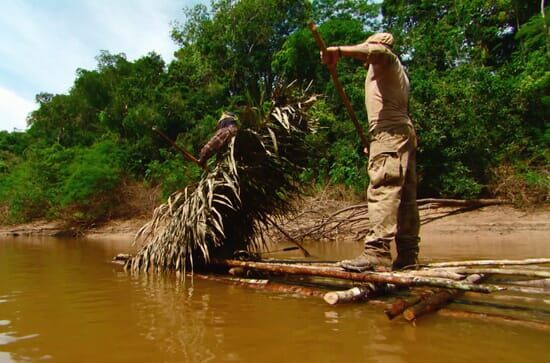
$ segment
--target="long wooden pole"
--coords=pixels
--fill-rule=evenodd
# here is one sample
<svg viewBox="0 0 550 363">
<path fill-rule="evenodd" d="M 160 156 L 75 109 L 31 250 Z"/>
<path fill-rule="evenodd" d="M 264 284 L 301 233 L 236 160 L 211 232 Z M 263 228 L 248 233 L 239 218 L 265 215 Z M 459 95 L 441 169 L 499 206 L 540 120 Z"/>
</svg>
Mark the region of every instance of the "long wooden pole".
<svg viewBox="0 0 550 363">
<path fill-rule="evenodd" d="M 345 106 L 364 147 L 368 149 L 369 145 L 368 139 L 366 137 L 362 127 L 359 123 L 356 117 L 350 102 L 339 80 L 338 76 L 334 67 L 327 67 L 330 73 L 335 87 Z M 318 31 L 316 26 L 314 22 L 309 22 L 308 26 L 320 50 L 324 53 L 326 53 L 327 49 L 325 44 L 321 36 Z"/>
<path fill-rule="evenodd" d="M 153 129 L 152 130 L 164 139 L 173 147 L 177 150 L 189 161 L 193 162 L 204 170 L 207 171 L 207 170 L 206 166 L 202 165 L 196 157 L 189 152 L 178 145 L 159 129 L 155 126 L 151 128 Z"/>
<path fill-rule="evenodd" d="M 499 291 L 503 289 L 489 285 L 478 285 L 461 281 L 456 281 L 440 278 L 433 278 L 408 275 L 410 274 L 395 272 L 391 273 L 387 272 L 369 272 L 357 273 L 345 271 L 335 268 L 292 265 L 276 264 L 259 262 L 215 259 L 211 263 L 231 267 L 241 267 L 255 270 L 286 274 L 317 276 L 328 277 L 361 282 L 386 283 L 408 286 L 427 286 L 487 293 Z"/>
<path fill-rule="evenodd" d="M 550 258 L 534 258 L 532 259 L 510 260 L 511 259 L 493 260 L 481 260 L 459 261 L 446 262 L 434 263 L 427 264 L 426 266 L 431 268 L 446 267 L 476 266 L 495 265 L 518 265 L 541 264 L 545 264 L 550 263 Z"/>
</svg>

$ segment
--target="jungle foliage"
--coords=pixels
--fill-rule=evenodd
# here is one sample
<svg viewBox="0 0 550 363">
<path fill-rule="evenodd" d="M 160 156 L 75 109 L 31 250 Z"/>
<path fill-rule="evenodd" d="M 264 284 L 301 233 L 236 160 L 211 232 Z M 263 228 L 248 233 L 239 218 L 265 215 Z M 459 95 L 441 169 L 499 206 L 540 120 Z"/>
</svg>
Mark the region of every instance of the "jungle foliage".
<svg viewBox="0 0 550 363">
<path fill-rule="evenodd" d="M 99 53 L 95 70 L 78 69 L 72 88 L 65 94 L 40 93 L 35 98 L 40 107 L 28 117 L 29 128 L 24 132 L 0 132 L 0 221 L 19 222 L 42 217 L 59 217 L 90 221 L 108 217 L 109 206 L 117 195 L 113 191 L 127 180 L 143 180 L 153 185 L 162 184 L 165 196 L 199 179 L 200 169 L 184 161 L 150 130 L 155 125 L 195 155 L 213 131 L 221 109 L 240 111 L 246 104 L 265 105 L 278 81 L 296 79 L 301 86 L 313 81 L 313 91 L 324 96 L 309 112 L 319 121 L 319 132 L 307 136 L 316 151 L 312 153 L 301 176 L 304 185 L 344 184 L 362 195 L 368 182 L 365 162 L 357 136 L 322 64 L 315 44 L 305 25 L 310 18 L 318 23 L 320 32 L 328 44 L 350 44 L 362 42 L 371 33 L 382 30 L 394 33 L 397 48 L 411 80 L 411 114 L 419 133 L 419 196 L 452 197 L 506 196 L 520 202 L 548 202 L 550 191 L 549 157 L 550 131 L 549 122 L 550 88 L 548 20 L 548 11 L 542 15 L 539 2 L 516 0 L 386 0 L 381 2 L 364 0 L 213 0 L 210 6 L 198 5 L 185 10 L 183 22 L 173 24 L 172 37 L 179 47 L 169 64 L 154 52 L 132 61 L 123 54 Z M 337 66 L 339 74 L 360 120 L 365 120 L 363 84 L 366 69 L 352 60 L 344 60 Z"/>
</svg>

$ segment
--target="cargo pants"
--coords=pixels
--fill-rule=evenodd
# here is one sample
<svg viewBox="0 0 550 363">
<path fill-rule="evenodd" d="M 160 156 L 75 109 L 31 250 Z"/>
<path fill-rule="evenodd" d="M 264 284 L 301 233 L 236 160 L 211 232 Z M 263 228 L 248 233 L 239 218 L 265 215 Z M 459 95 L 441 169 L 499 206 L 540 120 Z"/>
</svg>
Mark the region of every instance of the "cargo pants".
<svg viewBox="0 0 550 363">
<path fill-rule="evenodd" d="M 370 180 L 367 192 L 369 221 L 370 227 L 365 240 L 365 252 L 385 257 L 390 257 L 390 243 L 395 238 L 398 254 L 418 253 L 420 221 L 416 198 L 417 177 L 416 172 L 416 153 L 417 139 L 413 127 L 408 125 L 398 125 L 371 132 L 371 140 L 369 154 L 368 173 Z"/>
</svg>

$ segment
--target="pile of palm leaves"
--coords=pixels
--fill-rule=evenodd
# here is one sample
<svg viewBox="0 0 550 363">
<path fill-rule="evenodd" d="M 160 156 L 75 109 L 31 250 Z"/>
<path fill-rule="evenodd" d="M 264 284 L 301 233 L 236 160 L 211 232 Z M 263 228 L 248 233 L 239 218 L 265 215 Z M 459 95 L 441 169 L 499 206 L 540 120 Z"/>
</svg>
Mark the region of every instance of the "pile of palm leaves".
<svg viewBox="0 0 550 363">
<path fill-rule="evenodd" d="M 263 113 L 260 107 L 250 107 L 240 114 L 241 128 L 222 157 L 210 171 L 204 173 L 199 182 L 171 195 L 166 202 L 155 210 L 152 220 L 143 226 L 136 237 L 136 241 L 147 241 L 134 258 L 128 261 L 127 267 L 133 270 L 166 269 L 182 270 L 207 264 L 212 257 L 231 257 L 236 250 L 256 251 L 265 244 L 263 233 L 271 223 L 290 211 L 293 203 L 300 194 L 300 188 L 297 179 L 304 166 L 310 150 L 304 136 L 313 129 L 306 112 L 316 100 L 315 96 L 307 97 L 307 91 L 300 91 L 290 85 L 278 87 L 267 110 Z"/>
</svg>

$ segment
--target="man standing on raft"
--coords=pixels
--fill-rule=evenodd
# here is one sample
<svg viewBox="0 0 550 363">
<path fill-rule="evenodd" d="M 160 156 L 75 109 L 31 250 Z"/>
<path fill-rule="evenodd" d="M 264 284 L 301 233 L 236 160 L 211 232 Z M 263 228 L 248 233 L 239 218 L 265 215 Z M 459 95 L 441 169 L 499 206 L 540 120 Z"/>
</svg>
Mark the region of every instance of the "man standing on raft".
<svg viewBox="0 0 550 363">
<path fill-rule="evenodd" d="M 417 139 L 413 125 L 408 113 L 409 81 L 401 62 L 392 50 L 393 36 L 388 33 L 377 33 L 368 38 L 365 42 L 358 45 L 331 47 L 321 54 L 323 63 L 334 68 L 341 57 L 352 57 L 361 61 L 368 70 L 365 82 L 365 100 L 369 123 L 369 130 L 371 138 L 369 154 L 368 171 L 370 181 L 367 193 L 370 227 L 366 237 L 364 250 L 356 259 L 340 261 L 344 269 L 356 272 L 391 267 L 395 270 L 418 264 L 420 222 L 416 198 L 416 154 Z M 398 256 L 391 264 L 390 242 L 395 238 Z"/>
</svg>

